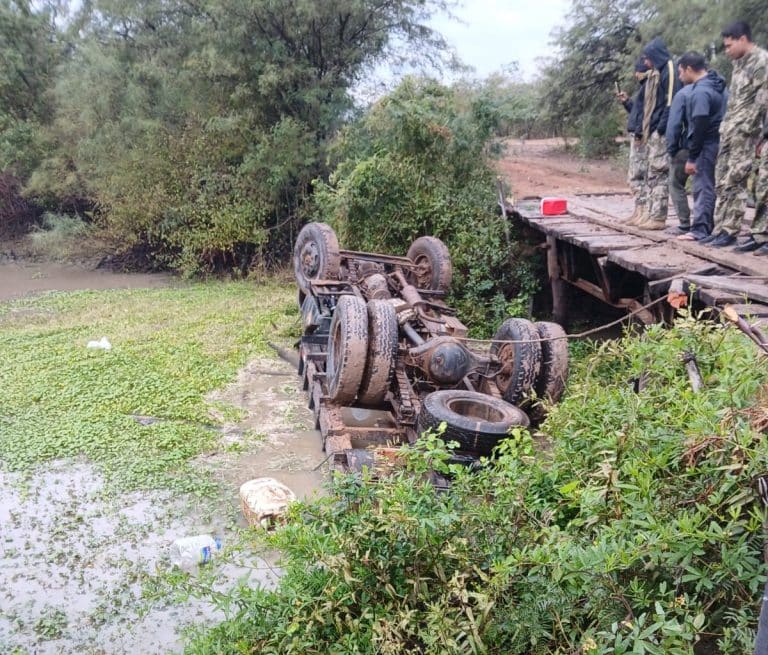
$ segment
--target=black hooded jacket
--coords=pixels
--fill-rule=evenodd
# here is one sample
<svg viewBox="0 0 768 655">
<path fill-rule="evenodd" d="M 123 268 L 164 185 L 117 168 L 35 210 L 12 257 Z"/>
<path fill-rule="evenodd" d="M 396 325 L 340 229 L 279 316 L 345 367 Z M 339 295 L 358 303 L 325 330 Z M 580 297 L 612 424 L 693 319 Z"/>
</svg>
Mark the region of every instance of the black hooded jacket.
<svg viewBox="0 0 768 655">
<path fill-rule="evenodd" d="M 689 152 L 689 161 L 695 162 L 705 143 L 717 143 L 719 139 L 719 127 L 725 113 L 727 101 L 726 81 L 715 70 L 709 70 L 705 76 L 693 83 L 689 97 L 686 103 L 686 122 L 688 126 Z"/>
<path fill-rule="evenodd" d="M 640 83 L 640 87 L 633 99 L 628 99 L 624 104 L 628 113 L 627 132 L 639 137 L 642 136 L 642 127 L 644 102 L 645 78 Z"/>
<path fill-rule="evenodd" d="M 674 95 L 682 86 L 676 74 L 675 68 L 665 43 L 658 37 L 652 40 L 643 50 L 643 56 L 651 61 L 655 69 L 659 71 L 660 77 L 655 106 L 650 120 L 650 133 L 657 132 L 661 135 L 665 136 L 670 106 Z"/>
</svg>

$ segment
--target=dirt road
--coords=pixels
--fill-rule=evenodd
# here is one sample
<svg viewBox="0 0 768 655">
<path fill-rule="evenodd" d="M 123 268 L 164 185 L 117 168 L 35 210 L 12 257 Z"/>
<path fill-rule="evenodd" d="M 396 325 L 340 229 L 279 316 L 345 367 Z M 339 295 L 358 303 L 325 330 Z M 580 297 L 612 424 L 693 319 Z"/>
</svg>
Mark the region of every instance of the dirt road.
<svg viewBox="0 0 768 655">
<path fill-rule="evenodd" d="M 619 193 L 628 192 L 625 165 L 618 159 L 595 160 L 578 157 L 571 140 L 571 148 L 566 150 L 564 141 L 560 139 L 527 140 L 509 139 L 506 142 L 506 154 L 498 166 L 501 175 L 509 184 L 517 199 L 532 196 L 572 195 L 582 193 Z"/>
</svg>

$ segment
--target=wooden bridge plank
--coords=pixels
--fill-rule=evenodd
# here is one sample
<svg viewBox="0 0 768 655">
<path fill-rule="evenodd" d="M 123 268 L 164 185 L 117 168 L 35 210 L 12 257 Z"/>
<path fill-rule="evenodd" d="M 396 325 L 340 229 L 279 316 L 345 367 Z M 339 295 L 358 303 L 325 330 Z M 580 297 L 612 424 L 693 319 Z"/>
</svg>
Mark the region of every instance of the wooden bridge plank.
<svg viewBox="0 0 768 655">
<path fill-rule="evenodd" d="M 637 272 L 651 280 L 656 280 L 679 274 L 684 274 L 688 271 L 701 269 L 707 265 L 707 261 L 681 253 L 664 245 L 655 245 L 651 247 L 636 249 L 612 251 L 608 253 L 607 260 L 626 269 Z"/>
</svg>

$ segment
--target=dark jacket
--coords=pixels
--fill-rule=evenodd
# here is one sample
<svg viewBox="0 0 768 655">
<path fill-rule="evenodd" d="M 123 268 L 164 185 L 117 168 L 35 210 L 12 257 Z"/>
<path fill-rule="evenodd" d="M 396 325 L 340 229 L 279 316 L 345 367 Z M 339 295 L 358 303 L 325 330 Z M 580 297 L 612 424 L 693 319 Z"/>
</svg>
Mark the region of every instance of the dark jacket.
<svg viewBox="0 0 768 655">
<path fill-rule="evenodd" d="M 688 127 L 689 153 L 689 161 L 695 162 L 705 144 L 719 142 L 719 127 L 726 111 L 727 101 L 726 81 L 715 70 L 709 70 L 706 76 L 691 85 L 691 89 L 686 106 L 686 120 Z"/>
<path fill-rule="evenodd" d="M 623 104 L 628 113 L 627 132 L 638 136 L 642 136 L 642 130 L 644 99 L 645 82 L 644 78 L 640 83 L 640 87 L 634 97 L 629 99 Z"/>
<path fill-rule="evenodd" d="M 691 93 L 693 85 L 684 86 L 674 97 L 670 108 L 666 130 L 667 153 L 673 158 L 680 150 L 688 149 L 688 137 L 687 100 Z"/>
<path fill-rule="evenodd" d="M 661 136 L 665 136 L 669 112 L 674 94 L 678 92 L 682 86 L 676 74 L 675 68 L 667 48 L 663 41 L 657 37 L 652 40 L 643 50 L 643 55 L 651 60 L 655 69 L 660 72 L 660 80 L 654 109 L 651 117 L 650 126 L 651 133 L 657 131 Z"/>
</svg>

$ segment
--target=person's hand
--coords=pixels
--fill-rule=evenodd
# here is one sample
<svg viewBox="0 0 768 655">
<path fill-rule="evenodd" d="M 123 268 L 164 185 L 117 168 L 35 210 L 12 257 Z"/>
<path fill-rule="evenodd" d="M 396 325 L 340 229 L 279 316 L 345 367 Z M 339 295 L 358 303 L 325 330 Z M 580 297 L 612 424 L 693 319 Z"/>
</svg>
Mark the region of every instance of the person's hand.
<svg viewBox="0 0 768 655">
<path fill-rule="evenodd" d="M 623 103 L 625 103 L 629 98 L 628 94 L 623 91 L 619 91 L 616 95 L 619 101 Z"/>
<path fill-rule="evenodd" d="M 684 171 L 688 175 L 696 175 L 697 171 L 696 163 L 688 161 L 690 162 L 686 162 Z"/>
</svg>

